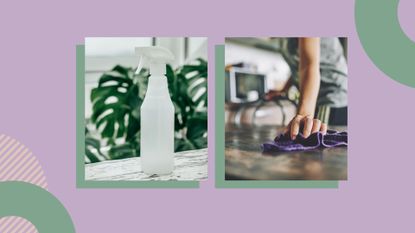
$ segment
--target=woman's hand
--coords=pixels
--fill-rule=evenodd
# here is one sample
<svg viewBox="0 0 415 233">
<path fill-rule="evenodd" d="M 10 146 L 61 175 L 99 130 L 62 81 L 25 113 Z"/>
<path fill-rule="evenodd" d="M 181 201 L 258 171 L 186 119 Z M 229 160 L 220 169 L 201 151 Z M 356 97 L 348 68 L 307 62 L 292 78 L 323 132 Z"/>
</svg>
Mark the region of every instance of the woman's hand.
<svg viewBox="0 0 415 233">
<path fill-rule="evenodd" d="M 287 127 L 285 131 L 285 133 L 290 135 L 291 139 L 294 140 L 299 133 L 302 128 L 302 133 L 305 138 L 309 137 L 311 133 L 320 132 L 324 133 L 322 134 L 326 134 L 327 130 L 327 125 L 319 120 L 317 119 L 313 119 L 311 116 L 307 115 L 301 115 L 297 114 L 291 121 Z"/>
</svg>

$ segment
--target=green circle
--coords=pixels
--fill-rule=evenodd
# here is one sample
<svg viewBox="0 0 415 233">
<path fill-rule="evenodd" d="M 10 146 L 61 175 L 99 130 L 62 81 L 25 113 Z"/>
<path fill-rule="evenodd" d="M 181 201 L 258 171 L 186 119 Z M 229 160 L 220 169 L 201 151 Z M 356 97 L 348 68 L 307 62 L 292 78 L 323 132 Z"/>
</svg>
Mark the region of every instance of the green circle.
<svg viewBox="0 0 415 233">
<path fill-rule="evenodd" d="M 398 8 L 399 0 L 356 0 L 355 5 L 355 18 L 357 31 L 361 42 L 366 52 L 375 65 L 387 75 L 398 82 L 407 86 L 415 87 L 415 43 L 409 39 L 400 26 L 398 16 Z"/>
<path fill-rule="evenodd" d="M 29 183 L 14 181 L 0 182 L 0 217 L 17 216 L 24 218 L 32 223 L 37 229 L 39 233 L 54 233 L 58 232 L 63 233 L 75 233 L 75 229 L 72 221 L 64 206 L 51 194 L 45 190 L 35 185 Z"/>
</svg>

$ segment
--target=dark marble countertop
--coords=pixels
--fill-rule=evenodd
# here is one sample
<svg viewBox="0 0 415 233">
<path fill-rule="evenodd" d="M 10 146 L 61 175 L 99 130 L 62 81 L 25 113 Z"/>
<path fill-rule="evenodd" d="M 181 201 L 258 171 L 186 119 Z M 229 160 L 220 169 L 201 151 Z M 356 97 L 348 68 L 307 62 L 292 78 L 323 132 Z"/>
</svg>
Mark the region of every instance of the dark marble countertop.
<svg viewBox="0 0 415 233">
<path fill-rule="evenodd" d="M 345 147 L 320 149 L 311 151 L 301 152 L 281 152 L 263 155 L 260 146 L 263 142 L 273 140 L 277 134 L 281 133 L 284 127 L 270 126 L 246 126 L 226 125 L 225 130 L 225 171 L 227 180 L 306 180 L 347 180 L 347 148 Z M 347 127 L 328 127 L 331 129 L 342 131 L 346 131 Z"/>
</svg>

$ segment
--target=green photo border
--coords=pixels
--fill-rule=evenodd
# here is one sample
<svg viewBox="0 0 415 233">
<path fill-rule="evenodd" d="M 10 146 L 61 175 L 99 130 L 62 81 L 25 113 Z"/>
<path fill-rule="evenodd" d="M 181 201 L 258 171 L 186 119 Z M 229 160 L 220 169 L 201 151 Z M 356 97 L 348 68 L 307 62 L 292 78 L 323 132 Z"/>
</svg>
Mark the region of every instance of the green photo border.
<svg viewBox="0 0 415 233">
<path fill-rule="evenodd" d="M 225 125 L 224 109 L 225 97 L 225 91 L 224 87 L 225 77 L 225 56 L 224 45 L 215 45 L 215 70 L 216 74 L 215 85 L 215 124 L 216 128 L 215 137 L 216 135 L 215 145 L 216 159 L 215 157 L 216 173 L 215 175 L 216 179 L 216 187 L 219 188 L 338 188 L 339 181 L 323 180 L 319 181 L 311 180 L 283 180 L 279 181 L 275 180 L 225 180 L 225 131 L 224 133 Z"/>
<path fill-rule="evenodd" d="M 89 181 L 85 180 L 85 165 L 84 161 L 85 143 L 85 122 L 84 118 L 85 90 L 85 45 L 77 45 L 76 48 L 76 128 L 76 180 L 77 188 L 199 188 L 199 181 Z"/>
</svg>

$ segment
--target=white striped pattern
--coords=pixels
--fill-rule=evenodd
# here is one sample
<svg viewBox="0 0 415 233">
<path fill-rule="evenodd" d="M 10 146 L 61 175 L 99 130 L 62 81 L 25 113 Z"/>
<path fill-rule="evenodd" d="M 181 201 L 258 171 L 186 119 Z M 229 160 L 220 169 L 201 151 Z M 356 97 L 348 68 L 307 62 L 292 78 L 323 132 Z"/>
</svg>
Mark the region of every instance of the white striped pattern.
<svg viewBox="0 0 415 233">
<path fill-rule="evenodd" d="M 0 137 L 0 182 L 5 181 L 22 181 L 34 184 L 47 190 L 47 185 L 46 178 L 38 161 L 26 147 L 16 140 L 3 134 Z M 23 218 L 15 216 L 9 216 L 7 217 L 0 218 L 0 233 L 34 233 L 38 232 L 33 224 L 27 220 Z"/>
<path fill-rule="evenodd" d="M 47 190 L 47 183 L 42 169 L 37 159 L 32 154 L 24 145 L 12 138 L 3 134 L 0 137 L 0 181 L 22 181 L 34 184 L 39 186 Z"/>
<path fill-rule="evenodd" d="M 8 217 L 0 218 L 0 233 L 36 233 L 38 232 L 35 226 L 29 221 L 23 218 L 15 216 L 12 216 Z"/>
</svg>

